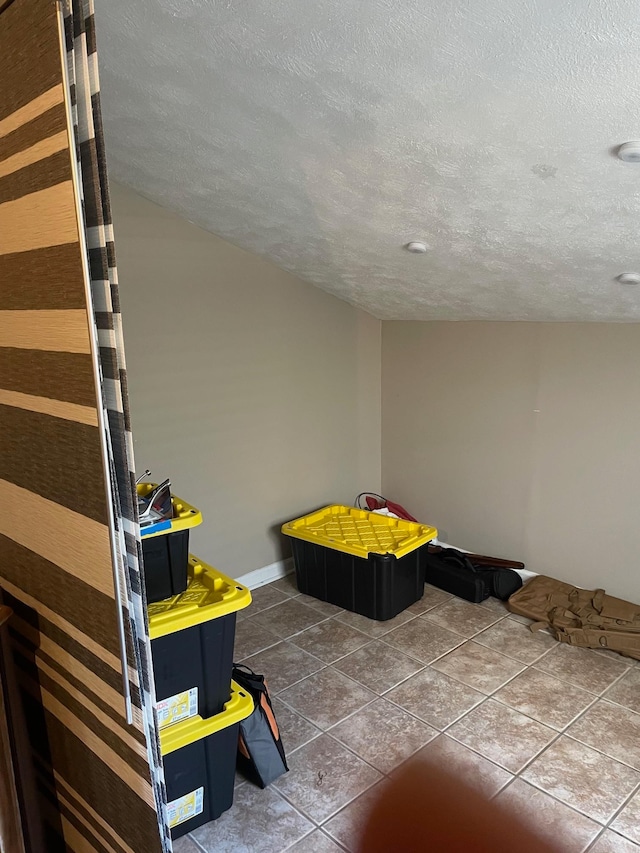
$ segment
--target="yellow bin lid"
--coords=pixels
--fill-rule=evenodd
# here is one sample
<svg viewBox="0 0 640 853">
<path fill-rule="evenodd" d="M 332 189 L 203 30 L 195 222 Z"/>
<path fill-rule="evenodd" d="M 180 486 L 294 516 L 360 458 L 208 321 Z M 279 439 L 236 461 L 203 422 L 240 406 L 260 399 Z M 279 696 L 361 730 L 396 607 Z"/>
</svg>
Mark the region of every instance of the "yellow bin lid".
<svg viewBox="0 0 640 853">
<path fill-rule="evenodd" d="M 429 526 L 341 505 L 331 505 L 301 518 L 285 523 L 282 527 L 283 534 L 359 557 L 367 558 L 370 553 L 379 554 L 391 554 L 398 558 L 402 557 L 430 541 L 437 536 L 437 529 Z"/>
<path fill-rule="evenodd" d="M 191 528 L 200 525 L 203 520 L 201 511 L 196 508 L 177 496 L 172 495 L 173 515 L 170 528 L 165 529 L 145 535 L 143 527 L 140 531 L 143 538 L 148 539 Z M 138 496 L 145 496 L 158 484 L 152 483 L 139 483 L 136 487 Z"/>
<path fill-rule="evenodd" d="M 247 718 L 253 712 L 254 706 L 251 696 L 236 683 L 232 679 L 230 700 L 226 703 L 222 712 L 206 719 L 198 715 L 192 717 L 163 729 L 159 731 L 161 753 L 164 757 L 174 751 L 224 729 Z"/>
<path fill-rule="evenodd" d="M 188 585 L 186 591 L 170 598 L 148 605 L 149 633 L 151 640 L 204 623 L 210 620 L 224 616 L 247 607 L 251 602 L 251 594 L 248 588 L 224 575 L 195 556 L 190 555 L 188 565 Z"/>
</svg>

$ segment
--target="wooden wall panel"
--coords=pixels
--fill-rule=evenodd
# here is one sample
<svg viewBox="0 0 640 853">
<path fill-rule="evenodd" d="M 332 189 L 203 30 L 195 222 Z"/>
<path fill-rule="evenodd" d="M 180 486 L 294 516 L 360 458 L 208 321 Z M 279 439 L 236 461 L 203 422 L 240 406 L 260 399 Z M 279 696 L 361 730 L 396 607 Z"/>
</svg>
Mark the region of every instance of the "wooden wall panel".
<svg viewBox="0 0 640 853">
<path fill-rule="evenodd" d="M 54 0 L 15 0 L 0 12 L 0 277 L 0 591 L 14 612 L 10 627 L 15 663 L 26 713 L 47 850 L 154 853 L 161 849 L 156 810 L 140 710 L 140 694 L 133 692 L 135 726 L 127 724 L 109 522 L 109 497 L 105 487 L 99 392 L 92 351 L 93 317 L 85 278 L 77 199 L 66 115 L 64 81 L 57 8 Z M 130 666 L 126 675 L 135 688 L 138 673 Z"/>
</svg>

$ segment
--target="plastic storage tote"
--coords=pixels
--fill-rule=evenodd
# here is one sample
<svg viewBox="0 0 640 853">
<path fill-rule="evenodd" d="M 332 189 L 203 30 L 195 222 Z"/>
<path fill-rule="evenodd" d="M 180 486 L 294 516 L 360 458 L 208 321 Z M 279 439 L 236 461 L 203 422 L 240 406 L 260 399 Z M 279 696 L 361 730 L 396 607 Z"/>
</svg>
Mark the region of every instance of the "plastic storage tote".
<svg viewBox="0 0 640 853">
<path fill-rule="evenodd" d="M 163 759 L 168 806 L 168 815 L 172 838 L 176 839 L 209 821 L 216 819 L 233 804 L 233 799 L 239 723 L 252 713 L 254 707 L 252 698 L 233 681 L 230 698 L 222 712 L 207 720 L 196 717 L 160 731 L 160 745 Z"/>
<path fill-rule="evenodd" d="M 291 538 L 298 587 L 301 592 L 376 620 L 388 620 L 421 598 L 424 592 L 427 543 L 437 536 L 437 530 L 432 527 L 340 505 L 333 505 L 283 525 L 282 532 Z"/>
<path fill-rule="evenodd" d="M 187 569 L 189 549 L 189 530 L 202 523 L 202 516 L 199 510 L 176 496 L 172 496 L 173 516 L 168 529 L 145 534 L 144 527 L 141 531 L 143 556 L 143 573 L 147 598 L 147 602 L 156 602 L 184 592 L 187 585 Z M 145 495 L 153 489 L 155 484 L 143 483 L 137 485 L 138 495 Z"/>
<path fill-rule="evenodd" d="M 148 605 L 149 624 L 159 726 L 163 728 L 195 715 L 208 718 L 219 713 L 229 700 L 237 612 L 251 604 L 251 594 L 248 588 L 227 577 L 191 554 L 188 563 L 188 585 L 185 592 L 161 602 Z"/>
</svg>

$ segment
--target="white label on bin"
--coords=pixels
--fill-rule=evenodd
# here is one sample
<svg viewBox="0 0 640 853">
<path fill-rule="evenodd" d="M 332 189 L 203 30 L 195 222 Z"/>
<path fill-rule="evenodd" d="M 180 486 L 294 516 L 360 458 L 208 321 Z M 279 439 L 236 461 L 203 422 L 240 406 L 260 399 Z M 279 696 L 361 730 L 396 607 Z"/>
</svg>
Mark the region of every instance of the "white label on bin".
<svg viewBox="0 0 640 853">
<path fill-rule="evenodd" d="M 158 725 L 161 730 L 173 724 L 196 715 L 198 710 L 198 688 L 194 687 L 187 691 L 185 691 L 160 701 L 157 704 Z"/>
<path fill-rule="evenodd" d="M 203 809 L 204 787 L 200 788 L 172 801 L 167 804 L 167 808 L 168 824 L 171 829 L 184 822 L 202 813 Z"/>
</svg>

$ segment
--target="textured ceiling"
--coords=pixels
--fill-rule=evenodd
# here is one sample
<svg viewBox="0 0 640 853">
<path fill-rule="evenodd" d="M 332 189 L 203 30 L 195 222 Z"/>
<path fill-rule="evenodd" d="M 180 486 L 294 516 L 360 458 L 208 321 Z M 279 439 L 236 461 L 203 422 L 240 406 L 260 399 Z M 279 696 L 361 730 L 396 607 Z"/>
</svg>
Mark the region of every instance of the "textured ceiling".
<svg viewBox="0 0 640 853">
<path fill-rule="evenodd" d="M 640 15 L 635 0 L 222 0 L 97 0 L 98 44 L 110 172 L 115 179 L 229 241 L 260 254 L 326 290 L 385 319 L 459 319 L 640 321 L 640 287 L 621 286 L 612 279 L 623 271 L 640 271 L 640 165 L 624 164 L 613 156 L 612 146 L 640 136 Z M 410 255 L 400 247 L 410 239 L 424 240 L 429 248 L 425 255 Z"/>
</svg>

